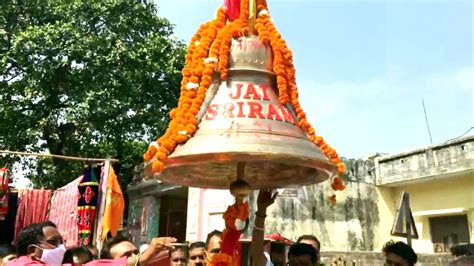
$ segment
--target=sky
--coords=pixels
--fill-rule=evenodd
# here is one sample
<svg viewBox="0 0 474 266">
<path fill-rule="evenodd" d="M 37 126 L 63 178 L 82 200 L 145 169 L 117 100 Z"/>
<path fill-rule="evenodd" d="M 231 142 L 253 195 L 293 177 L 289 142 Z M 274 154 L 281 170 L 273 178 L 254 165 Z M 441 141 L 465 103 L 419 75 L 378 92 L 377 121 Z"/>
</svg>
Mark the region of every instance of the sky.
<svg viewBox="0 0 474 266">
<path fill-rule="evenodd" d="M 431 145 L 423 110 L 422 98 L 425 104 L 434 145 L 461 136 L 474 125 L 473 91 L 474 83 L 473 54 L 473 1 L 463 0 L 388 0 L 384 1 L 366 0 L 268 0 L 270 13 L 283 37 L 293 51 L 301 102 L 309 120 L 320 135 L 344 157 L 361 158 L 378 153 L 397 153 Z M 175 26 L 175 35 L 187 43 L 201 23 L 213 18 L 216 8 L 221 4 L 221 0 L 156 0 L 159 15 L 168 18 Z"/>
</svg>

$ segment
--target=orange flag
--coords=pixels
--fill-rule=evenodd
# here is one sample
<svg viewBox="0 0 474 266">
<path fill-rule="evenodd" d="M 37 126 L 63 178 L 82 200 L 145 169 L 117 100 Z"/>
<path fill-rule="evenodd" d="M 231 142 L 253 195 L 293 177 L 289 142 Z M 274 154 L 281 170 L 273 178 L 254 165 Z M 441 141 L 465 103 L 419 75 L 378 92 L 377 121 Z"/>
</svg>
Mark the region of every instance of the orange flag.
<svg viewBox="0 0 474 266">
<path fill-rule="evenodd" d="M 106 240 L 105 239 L 109 231 L 111 232 L 112 236 L 115 236 L 117 233 L 123 217 L 123 213 L 125 206 L 124 198 L 116 175 L 111 165 L 109 169 L 109 174 L 107 182 L 106 197 L 105 209 L 102 222 L 102 240 Z"/>
</svg>

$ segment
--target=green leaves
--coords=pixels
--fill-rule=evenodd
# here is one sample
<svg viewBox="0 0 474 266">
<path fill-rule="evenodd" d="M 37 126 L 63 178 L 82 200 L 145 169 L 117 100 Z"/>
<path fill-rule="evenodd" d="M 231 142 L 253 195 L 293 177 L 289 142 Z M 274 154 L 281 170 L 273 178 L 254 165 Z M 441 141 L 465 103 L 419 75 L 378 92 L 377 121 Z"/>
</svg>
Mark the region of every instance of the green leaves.
<svg viewBox="0 0 474 266">
<path fill-rule="evenodd" d="M 122 161 L 116 167 L 125 182 L 131 175 L 131 168 L 141 161 L 141 155 L 150 141 L 163 133 L 168 123 L 168 111 L 175 106 L 179 93 L 180 73 L 184 60 L 184 45 L 172 36 L 172 27 L 168 20 L 156 16 L 156 9 L 152 4 L 144 5 L 136 1 L 75 1 L 69 4 L 53 1 L 41 2 L 28 0 L 19 2 L 10 0 L 0 5 L 0 60 L 0 147 L 15 150 L 46 151 L 56 154 L 90 157 L 114 157 Z M 83 165 L 70 161 L 38 159 L 37 163 L 29 166 L 29 174 L 35 183 L 47 187 L 57 187 L 67 183 L 80 174 Z"/>
</svg>

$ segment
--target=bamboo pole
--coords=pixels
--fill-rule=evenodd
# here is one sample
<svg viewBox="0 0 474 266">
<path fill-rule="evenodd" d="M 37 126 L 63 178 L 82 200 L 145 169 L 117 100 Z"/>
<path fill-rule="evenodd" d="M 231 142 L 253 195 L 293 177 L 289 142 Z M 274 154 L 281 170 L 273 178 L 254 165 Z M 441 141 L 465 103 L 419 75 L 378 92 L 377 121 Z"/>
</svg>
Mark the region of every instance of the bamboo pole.
<svg viewBox="0 0 474 266">
<path fill-rule="evenodd" d="M 100 158 L 86 158 L 82 157 L 68 156 L 51 154 L 41 153 L 23 152 L 4 150 L 0 150 L 0 154 L 11 154 L 21 156 L 26 156 L 43 157 L 47 157 L 58 158 L 66 160 L 84 161 L 91 162 L 101 162 L 105 161 L 118 162 L 120 161 L 118 159 Z"/>
</svg>

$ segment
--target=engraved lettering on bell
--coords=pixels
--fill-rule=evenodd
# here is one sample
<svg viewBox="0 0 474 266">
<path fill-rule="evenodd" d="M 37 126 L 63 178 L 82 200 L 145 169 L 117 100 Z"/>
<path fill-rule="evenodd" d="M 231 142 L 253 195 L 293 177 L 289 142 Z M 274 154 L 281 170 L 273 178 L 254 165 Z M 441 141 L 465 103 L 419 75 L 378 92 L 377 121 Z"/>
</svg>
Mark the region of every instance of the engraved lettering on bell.
<svg viewBox="0 0 474 266">
<path fill-rule="evenodd" d="M 166 167 L 156 178 L 168 182 L 193 187 L 227 189 L 232 182 L 238 179 L 244 179 L 253 189 L 266 188 L 279 188 L 312 184 L 321 182 L 337 174 L 336 166 L 311 142 L 306 134 L 298 125 L 298 120 L 291 109 L 281 104 L 278 99 L 275 81 L 275 75 L 272 70 L 272 52 L 270 47 L 266 46 L 255 36 L 232 40 L 229 62 L 229 79 L 225 82 L 221 82 L 218 75 L 214 75 L 213 85 L 207 91 L 206 98 L 197 117 L 199 124 L 196 134 L 182 145 L 178 146 L 165 162 Z M 239 176 L 238 165 L 245 167 L 245 173 Z"/>
</svg>

